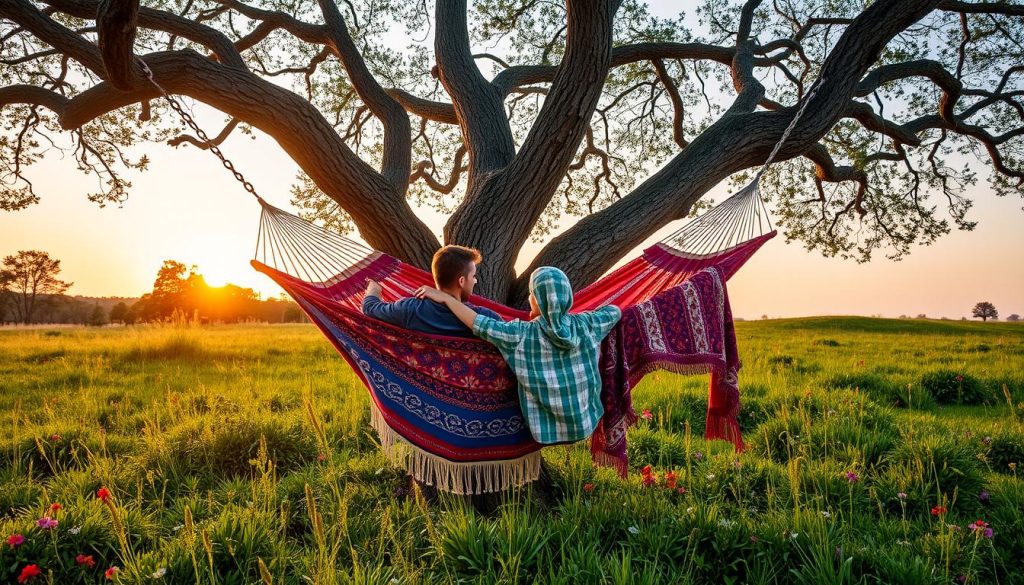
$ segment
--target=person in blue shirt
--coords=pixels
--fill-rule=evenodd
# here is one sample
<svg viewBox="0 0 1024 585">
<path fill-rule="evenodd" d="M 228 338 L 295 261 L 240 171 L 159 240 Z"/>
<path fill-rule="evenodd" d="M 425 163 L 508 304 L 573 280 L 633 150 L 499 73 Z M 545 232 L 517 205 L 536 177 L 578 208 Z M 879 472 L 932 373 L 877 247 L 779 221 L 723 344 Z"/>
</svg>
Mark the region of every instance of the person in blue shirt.
<svg viewBox="0 0 1024 585">
<path fill-rule="evenodd" d="M 431 334 L 464 337 L 473 337 L 473 332 L 456 317 L 446 305 L 428 299 L 411 297 L 388 303 L 380 299 L 381 288 L 378 282 L 369 280 L 362 304 L 362 312 L 366 315 L 399 327 Z M 453 245 L 447 245 L 438 250 L 433 257 L 431 266 L 436 288 L 465 303 L 471 295 L 476 282 L 477 265 L 483 260 L 477 249 Z M 466 303 L 477 313 L 500 320 L 499 314 L 488 309 Z"/>
</svg>

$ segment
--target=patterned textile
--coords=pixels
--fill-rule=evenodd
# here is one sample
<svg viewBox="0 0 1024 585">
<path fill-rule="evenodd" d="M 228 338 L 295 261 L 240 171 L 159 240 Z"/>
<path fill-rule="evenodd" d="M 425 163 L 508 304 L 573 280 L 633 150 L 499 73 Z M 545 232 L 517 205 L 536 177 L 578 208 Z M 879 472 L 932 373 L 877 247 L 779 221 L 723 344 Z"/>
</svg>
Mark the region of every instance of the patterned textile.
<svg viewBox="0 0 1024 585">
<path fill-rule="evenodd" d="M 570 314 L 574 296 L 567 277 L 561 270 L 551 267 L 540 267 L 531 274 L 530 290 L 537 300 L 540 316 L 530 321 L 517 320 L 506 322 L 478 314 L 473 324 L 473 332 L 482 339 L 493 343 L 505 358 L 517 378 L 521 405 L 530 431 L 537 442 L 547 444 L 580 441 L 590 436 L 603 413 L 600 397 L 601 389 L 598 361 L 600 343 L 619 319 L 621 310 L 610 305 L 591 312 Z"/>
<path fill-rule="evenodd" d="M 706 419 L 706 438 L 730 440 L 739 451 L 744 448 L 737 420 L 739 409 L 738 371 L 740 367 L 734 328 L 723 275 L 718 268 L 707 268 L 681 284 L 623 311 L 623 317 L 601 346 L 602 402 L 605 414 L 592 436 L 591 451 L 595 462 L 615 467 L 623 478 L 627 474 L 626 430 L 637 418 L 632 406 L 631 389 L 647 373 L 659 368 L 686 374 L 711 373 L 709 404 Z"/>
</svg>

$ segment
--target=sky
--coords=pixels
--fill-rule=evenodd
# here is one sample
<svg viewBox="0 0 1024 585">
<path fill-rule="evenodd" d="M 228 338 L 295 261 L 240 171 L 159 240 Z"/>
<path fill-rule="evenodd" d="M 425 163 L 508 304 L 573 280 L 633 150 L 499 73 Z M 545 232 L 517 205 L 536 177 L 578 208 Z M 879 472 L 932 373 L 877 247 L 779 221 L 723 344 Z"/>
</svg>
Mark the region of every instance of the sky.
<svg viewBox="0 0 1024 585">
<path fill-rule="evenodd" d="M 68 294 L 92 296 L 138 296 L 150 290 L 160 264 L 167 258 L 195 265 L 213 286 L 230 282 L 255 289 L 265 296 L 276 296 L 281 290 L 247 264 L 254 251 L 260 208 L 211 154 L 194 148 L 151 144 L 136 152 L 148 152 L 152 161 L 149 171 L 125 175 L 134 184 L 124 205 L 101 208 L 87 200 L 85 194 L 96 190 L 95 177 L 77 172 L 73 159 L 50 156 L 28 171 L 42 202 L 19 212 L 0 212 L 0 256 L 28 249 L 44 250 L 62 261 L 62 278 L 74 283 Z M 981 180 L 971 194 L 976 204 L 970 216 L 979 223 L 974 232 L 953 232 L 929 247 L 918 246 L 902 261 L 892 262 L 879 253 L 871 263 L 859 264 L 805 251 L 799 243 L 785 244 L 781 236 L 768 243 L 729 283 L 734 315 L 745 318 L 827 315 L 902 315 L 957 318 L 968 316 L 976 301 L 992 301 L 1003 318 L 1012 313 L 1024 314 L 1024 215 L 1020 198 L 997 198 Z M 235 133 L 221 147 L 268 201 L 286 209 L 297 168 L 272 139 L 257 132 L 255 138 Z M 215 135 L 223 124 L 223 115 L 198 107 L 199 123 Z M 430 210 L 417 210 L 438 236 L 445 219 Z M 518 268 L 525 267 L 539 246 L 523 252 Z M 682 225 L 678 222 L 651 237 L 651 243 Z M 666 2 L 656 3 L 656 12 L 669 13 Z M 723 185 L 714 199 L 722 201 Z"/>
</svg>

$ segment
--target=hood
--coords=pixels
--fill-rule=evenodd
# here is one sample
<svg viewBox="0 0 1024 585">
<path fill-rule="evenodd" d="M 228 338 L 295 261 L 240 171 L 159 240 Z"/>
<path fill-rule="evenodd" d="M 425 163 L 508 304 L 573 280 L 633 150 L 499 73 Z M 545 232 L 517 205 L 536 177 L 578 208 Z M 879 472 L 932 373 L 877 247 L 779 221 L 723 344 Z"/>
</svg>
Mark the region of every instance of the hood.
<svg viewBox="0 0 1024 585">
<path fill-rule="evenodd" d="M 581 339 L 574 319 L 568 318 L 568 313 L 573 304 L 573 293 L 567 276 L 558 268 L 545 266 L 535 270 L 530 276 L 530 291 L 536 299 L 540 312 L 539 321 L 543 332 L 553 345 L 565 349 L 571 349 L 580 345 Z"/>
</svg>

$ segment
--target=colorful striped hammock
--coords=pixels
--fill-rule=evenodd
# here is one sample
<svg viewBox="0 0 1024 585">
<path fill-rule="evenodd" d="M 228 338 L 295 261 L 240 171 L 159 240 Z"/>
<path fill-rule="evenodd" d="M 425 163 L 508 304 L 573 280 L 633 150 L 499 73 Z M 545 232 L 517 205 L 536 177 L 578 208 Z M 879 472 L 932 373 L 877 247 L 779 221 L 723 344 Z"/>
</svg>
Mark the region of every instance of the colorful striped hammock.
<svg viewBox="0 0 1024 585">
<path fill-rule="evenodd" d="M 540 471 L 540 445 L 533 441 L 520 410 L 514 376 L 494 347 L 480 340 L 429 335 L 398 328 L 362 315 L 360 307 L 367 278 L 381 282 L 383 300 L 392 301 L 411 295 L 421 285 L 434 285 L 431 274 L 260 201 L 263 207 L 254 267 L 274 280 L 291 295 L 357 373 L 370 392 L 371 422 L 388 457 L 419 481 L 459 495 L 501 491 L 537 479 Z M 629 390 L 643 374 L 659 367 L 686 373 L 713 372 L 706 436 L 729 441 L 742 448 L 737 426 L 724 425 L 714 412 L 715 390 L 725 375 L 725 349 L 720 342 L 716 351 L 700 353 L 683 338 L 698 330 L 732 331 L 731 315 L 721 309 L 725 282 L 773 235 L 755 182 L 621 267 L 576 293 L 573 312 L 614 304 L 625 310 L 623 324 L 633 323 L 632 338 L 640 336 L 628 308 L 664 306 L 675 288 L 710 269 L 721 286 L 717 310 L 708 308 L 715 302 L 710 292 L 705 297 L 707 315 L 676 335 L 679 347 L 690 347 L 690 354 L 666 353 L 618 348 L 619 355 L 632 351 L 638 368 L 602 391 L 607 414 L 592 442 L 595 462 L 625 470 L 625 428 L 635 420 L 629 400 Z M 470 302 L 493 309 L 505 319 L 528 318 L 525 312 L 476 296 Z M 602 369 L 609 369 L 609 343 L 622 343 L 624 333 L 610 335 L 602 353 Z"/>
</svg>

